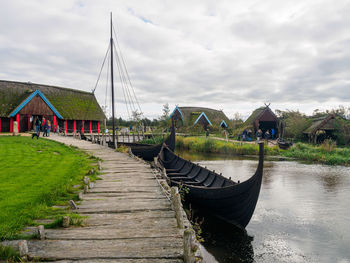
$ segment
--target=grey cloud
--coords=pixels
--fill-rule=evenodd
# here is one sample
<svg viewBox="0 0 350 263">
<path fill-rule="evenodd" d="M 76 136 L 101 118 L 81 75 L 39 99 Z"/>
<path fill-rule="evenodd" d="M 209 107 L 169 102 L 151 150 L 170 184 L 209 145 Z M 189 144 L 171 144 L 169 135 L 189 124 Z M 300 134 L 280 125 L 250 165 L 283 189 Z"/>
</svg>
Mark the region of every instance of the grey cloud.
<svg viewBox="0 0 350 263">
<path fill-rule="evenodd" d="M 195 2 L 181 1 L 174 3 L 153 0 L 149 3 L 137 1 L 114 1 L 106 0 L 99 2 L 88 0 L 80 2 L 62 1 L 47 2 L 14 0 L 3 4 L 0 13 L 0 78 L 21 81 L 29 81 L 81 89 L 89 91 L 93 88 L 109 41 L 108 19 L 110 10 L 118 10 L 114 14 L 118 40 L 128 67 L 129 73 L 140 103 L 145 105 L 152 116 L 167 102 L 171 104 L 212 106 L 230 112 L 252 110 L 267 101 L 277 104 L 282 102 L 287 109 L 289 105 L 300 105 L 301 109 L 318 104 L 331 105 L 330 99 L 348 105 L 350 97 L 344 90 L 348 89 L 350 60 L 349 5 L 346 1 L 338 1 L 337 5 L 314 1 L 302 3 L 273 1 L 262 2 L 202 1 Z M 101 82 L 96 91 L 96 95 L 101 104 L 105 104 L 106 72 L 102 73 Z M 118 110 L 124 114 L 122 92 L 116 76 Z"/>
</svg>

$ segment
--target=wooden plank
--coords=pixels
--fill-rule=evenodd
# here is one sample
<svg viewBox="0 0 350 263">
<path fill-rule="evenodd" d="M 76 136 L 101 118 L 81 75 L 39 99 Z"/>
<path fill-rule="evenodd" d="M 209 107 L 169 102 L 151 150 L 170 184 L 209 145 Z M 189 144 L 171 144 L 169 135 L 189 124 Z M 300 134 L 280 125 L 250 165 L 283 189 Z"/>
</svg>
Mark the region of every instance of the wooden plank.
<svg viewBox="0 0 350 263">
<path fill-rule="evenodd" d="M 137 192 L 117 193 L 105 193 L 103 192 L 99 193 L 95 193 L 89 192 L 89 194 L 86 194 L 82 196 L 83 198 L 81 199 L 85 200 L 98 199 L 103 199 L 111 197 L 115 197 L 121 199 L 166 199 L 166 198 L 163 194 L 161 197 L 157 191 L 151 192 Z"/>
<path fill-rule="evenodd" d="M 119 189 L 121 188 L 109 187 L 99 187 L 97 183 L 95 186 L 95 187 L 89 190 L 89 193 L 118 193 L 137 192 L 152 192 L 159 188 L 158 186 L 149 186 L 145 187 L 137 186 L 130 186 L 126 187 Z"/>
<path fill-rule="evenodd" d="M 83 201 L 82 204 L 78 205 L 78 211 L 76 212 L 83 213 L 87 213 L 91 212 L 96 213 L 96 212 L 113 213 L 122 213 L 136 211 L 159 210 L 167 210 L 171 209 L 170 201 L 166 200 L 152 200 L 151 202 L 147 200 L 136 200 L 125 202 L 119 202 L 107 200 L 98 200 L 94 201 Z"/>
<path fill-rule="evenodd" d="M 110 222 L 111 224 L 87 226 L 85 227 L 80 227 L 60 229 L 45 229 L 45 235 L 46 239 L 65 240 L 87 240 L 91 239 L 96 240 L 121 239 L 137 238 L 174 237 L 182 238 L 182 235 L 176 227 L 176 218 L 141 218 L 135 219 L 135 218 L 131 221 L 127 220 Z M 140 226 L 137 228 L 134 226 Z"/>
<path fill-rule="evenodd" d="M 154 258 L 148 259 L 127 259 L 123 258 L 125 259 L 101 259 L 73 260 L 75 261 L 69 260 L 51 261 L 51 263 L 181 263 L 185 262 L 181 259 L 158 259 Z"/>
<path fill-rule="evenodd" d="M 128 213 L 122 213 L 108 214 L 104 213 L 98 214 L 85 214 L 83 215 L 88 217 L 84 220 L 84 224 L 89 225 L 87 226 L 109 225 L 113 225 L 117 222 L 127 220 L 131 222 L 134 222 L 134 220 L 138 220 L 143 219 L 147 220 L 150 219 L 157 219 L 168 218 L 175 219 L 175 212 L 171 210 L 159 211 L 153 211 L 147 210 L 149 211 L 144 211 Z"/>
<path fill-rule="evenodd" d="M 167 237 L 165 238 L 146 238 L 111 240 L 45 240 L 41 241 L 37 240 L 28 240 L 28 246 L 29 252 L 28 254 L 29 258 L 35 258 L 41 260 L 64 260 L 95 259 L 122 259 L 126 258 L 133 259 L 182 259 L 182 238 Z"/>
</svg>

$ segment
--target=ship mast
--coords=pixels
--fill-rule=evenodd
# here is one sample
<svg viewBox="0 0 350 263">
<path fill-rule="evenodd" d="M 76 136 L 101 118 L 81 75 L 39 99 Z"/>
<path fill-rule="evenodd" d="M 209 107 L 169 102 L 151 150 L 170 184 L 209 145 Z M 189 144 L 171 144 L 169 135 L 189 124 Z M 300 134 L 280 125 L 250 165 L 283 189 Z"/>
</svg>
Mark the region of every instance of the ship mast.
<svg viewBox="0 0 350 263">
<path fill-rule="evenodd" d="M 111 11 L 110 22 L 110 50 L 111 54 L 110 58 L 111 68 L 111 80 L 112 98 L 112 118 L 113 136 L 113 144 L 116 149 L 117 147 L 117 145 L 115 139 L 115 117 L 114 112 L 115 114 L 114 105 L 114 84 L 113 65 L 113 35 L 112 30 L 113 32 L 112 26 L 113 28 L 112 21 L 112 13 Z"/>
</svg>

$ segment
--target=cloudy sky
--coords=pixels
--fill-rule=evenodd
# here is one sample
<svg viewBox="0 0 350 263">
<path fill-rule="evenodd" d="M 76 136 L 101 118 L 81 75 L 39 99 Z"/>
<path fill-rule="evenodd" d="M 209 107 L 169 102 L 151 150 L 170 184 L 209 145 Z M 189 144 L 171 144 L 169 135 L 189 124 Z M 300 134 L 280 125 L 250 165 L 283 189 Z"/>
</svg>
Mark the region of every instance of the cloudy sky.
<svg viewBox="0 0 350 263">
<path fill-rule="evenodd" d="M 222 109 L 231 119 L 236 111 L 246 117 L 257 107 L 270 103 L 272 109 L 288 109 L 311 113 L 315 109 L 330 109 L 339 105 L 350 106 L 350 2 L 341 0 L 333 1 L 316 0 L 292 1 L 287 0 L 183 1 L 132 1 L 104 0 L 96 1 L 50 0 L 0 0 L 0 79 L 46 84 L 90 91 L 94 88 L 109 42 L 109 16 L 112 11 L 119 43 L 138 99 L 146 117 L 153 118 L 161 114 L 163 104 L 169 103 L 170 107 L 181 106 L 202 106 Z M 103 73 L 95 93 L 101 105 L 105 105 L 107 75 Z M 117 115 L 127 116 L 120 84 L 116 80 Z"/>
</svg>

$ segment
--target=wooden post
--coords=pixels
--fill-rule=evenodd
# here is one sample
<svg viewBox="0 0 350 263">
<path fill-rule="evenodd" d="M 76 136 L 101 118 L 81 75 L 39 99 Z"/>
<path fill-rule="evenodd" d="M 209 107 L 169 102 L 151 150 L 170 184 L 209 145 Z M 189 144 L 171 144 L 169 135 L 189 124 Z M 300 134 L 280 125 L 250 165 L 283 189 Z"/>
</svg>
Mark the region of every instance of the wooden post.
<svg viewBox="0 0 350 263">
<path fill-rule="evenodd" d="M 195 252 L 198 248 L 194 243 L 193 238 L 195 235 L 194 230 L 190 228 L 184 231 L 184 262 L 187 263 L 195 263 Z"/>
<path fill-rule="evenodd" d="M 10 133 L 13 133 L 13 118 L 11 118 L 10 121 Z"/>
<path fill-rule="evenodd" d="M 44 227 L 43 225 L 39 225 L 38 228 L 38 236 L 40 240 L 44 240 L 45 238 L 45 232 Z"/>
<path fill-rule="evenodd" d="M 30 121 L 31 115 L 27 115 L 27 124 L 28 130 L 26 131 L 30 131 L 31 130 L 30 127 L 31 122 Z M 0 121 L 0 133 L 1 131 L 1 119 Z"/>
<path fill-rule="evenodd" d="M 71 209 L 76 210 L 78 208 L 74 201 L 73 200 L 69 200 L 69 204 L 71 208 Z"/>
<path fill-rule="evenodd" d="M 52 124 L 53 132 L 55 132 L 56 131 L 57 119 L 55 115 L 53 117 L 53 126 Z"/>
<path fill-rule="evenodd" d="M 100 134 L 100 121 L 98 121 L 98 134 Z"/>
<path fill-rule="evenodd" d="M 28 248 L 27 240 L 23 240 L 19 241 L 18 245 L 19 251 L 19 255 L 22 259 L 26 260 L 26 258 L 28 254 L 29 251 Z"/>
<path fill-rule="evenodd" d="M 20 132 L 20 116 L 18 113 L 16 116 L 17 126 L 18 124 L 17 131 L 18 132 Z"/>
<path fill-rule="evenodd" d="M 85 175 L 83 181 L 85 185 L 88 185 L 90 182 L 90 178 L 86 176 Z"/>
<path fill-rule="evenodd" d="M 182 212 L 182 207 L 180 195 L 178 191 L 178 187 L 171 187 L 171 193 L 173 204 L 173 209 L 174 207 L 177 223 L 178 228 L 182 229 L 184 228 L 184 224 Z"/>
<path fill-rule="evenodd" d="M 70 224 L 70 217 L 66 216 L 63 216 L 62 226 L 65 228 L 68 228 Z"/>
</svg>

